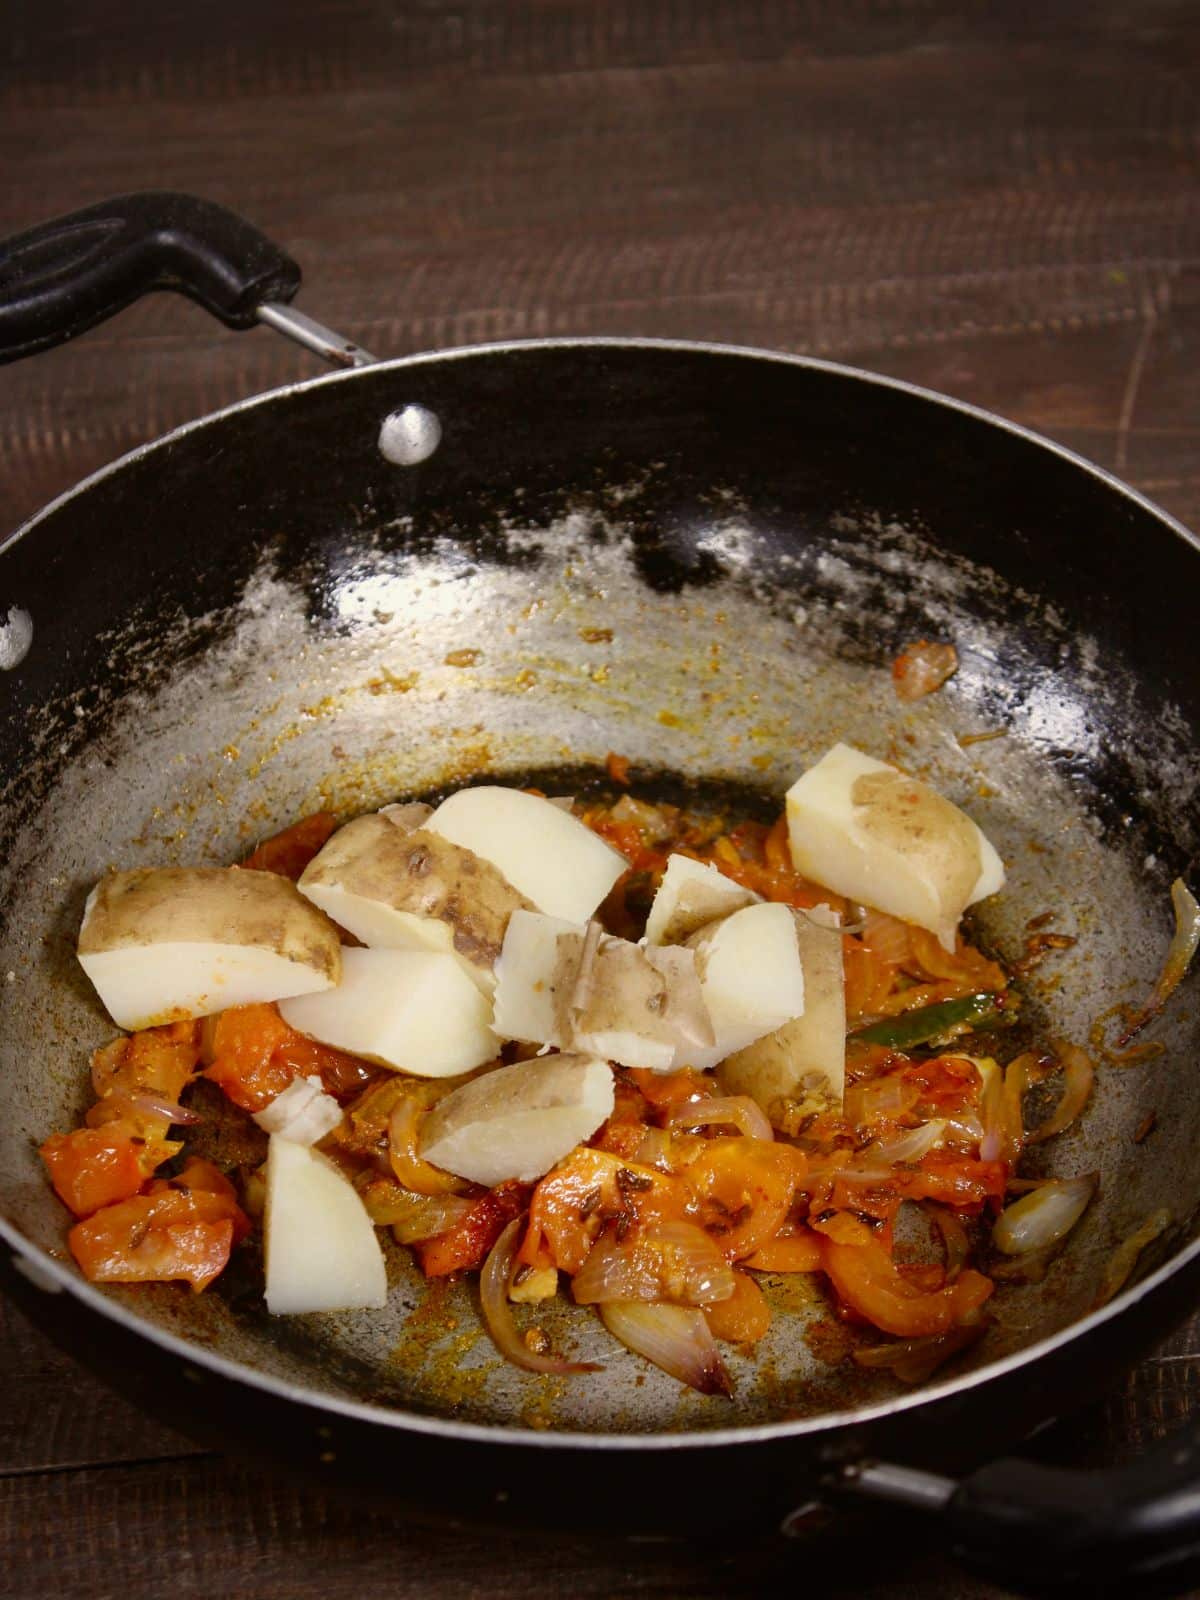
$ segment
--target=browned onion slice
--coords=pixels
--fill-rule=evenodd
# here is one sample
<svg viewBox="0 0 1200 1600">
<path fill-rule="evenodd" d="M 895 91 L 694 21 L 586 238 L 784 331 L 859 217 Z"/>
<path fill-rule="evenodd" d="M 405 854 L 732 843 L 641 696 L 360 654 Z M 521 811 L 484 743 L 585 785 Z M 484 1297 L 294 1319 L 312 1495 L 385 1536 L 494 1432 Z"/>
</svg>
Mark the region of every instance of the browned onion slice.
<svg viewBox="0 0 1200 1600">
<path fill-rule="evenodd" d="M 759 1105 L 750 1096 L 726 1096 L 706 1099 L 679 1106 L 672 1112 L 667 1124 L 668 1128 L 677 1128 L 721 1125 L 736 1126 L 745 1137 L 773 1141 L 774 1134 L 771 1124 Z"/>
<path fill-rule="evenodd" d="M 614 1301 L 601 1304 L 600 1314 L 608 1330 L 628 1348 L 701 1393 L 732 1395 L 732 1383 L 703 1312 L 694 1307 L 636 1301 L 624 1302 Z"/>
<path fill-rule="evenodd" d="M 669 1222 L 646 1230 L 628 1242 L 620 1243 L 610 1234 L 601 1235 L 572 1284 L 574 1298 L 580 1304 L 597 1304 L 617 1300 L 666 1301 L 691 1305 L 705 1305 L 730 1298 L 736 1286 L 735 1273 L 712 1238 L 697 1225 L 685 1222 Z"/>
<path fill-rule="evenodd" d="M 515 1365 L 536 1373 L 563 1375 L 602 1370 L 596 1363 L 572 1362 L 556 1356 L 538 1353 L 530 1349 L 517 1330 L 508 1297 L 509 1285 L 517 1248 L 517 1239 L 525 1218 L 519 1216 L 509 1223 L 500 1235 L 483 1266 L 480 1281 L 481 1305 L 488 1332 L 502 1355 Z"/>
</svg>

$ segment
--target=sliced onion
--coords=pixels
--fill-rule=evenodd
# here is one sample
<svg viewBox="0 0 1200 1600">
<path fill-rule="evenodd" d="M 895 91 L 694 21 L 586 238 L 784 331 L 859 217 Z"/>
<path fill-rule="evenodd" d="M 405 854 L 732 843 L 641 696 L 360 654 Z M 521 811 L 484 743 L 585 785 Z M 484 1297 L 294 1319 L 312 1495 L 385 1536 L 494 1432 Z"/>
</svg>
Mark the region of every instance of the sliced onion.
<svg viewBox="0 0 1200 1600">
<path fill-rule="evenodd" d="M 948 1208 L 926 1201 L 921 1204 L 921 1209 L 940 1235 L 944 1253 L 945 1280 L 948 1285 L 956 1280 L 967 1260 L 970 1249 L 970 1241 L 965 1227 L 959 1215 Z"/>
<path fill-rule="evenodd" d="M 1041 1142 L 1062 1132 L 1076 1120 L 1086 1105 L 1091 1094 L 1095 1075 L 1094 1066 L 1089 1056 L 1082 1049 L 1065 1041 L 1054 1041 L 1054 1050 L 1062 1064 L 1065 1082 L 1062 1095 L 1053 1113 L 1027 1136 L 1027 1143 Z"/>
<path fill-rule="evenodd" d="M 671 1153 L 672 1149 L 671 1137 L 666 1130 L 655 1127 L 647 1127 L 644 1132 L 632 1158 L 638 1164 L 655 1168 L 662 1171 L 670 1171 L 672 1167 Z"/>
<path fill-rule="evenodd" d="M 1176 878 L 1170 887 L 1175 921 L 1175 929 L 1163 967 L 1149 1000 L 1130 1020 L 1116 1042 L 1117 1049 L 1123 1047 L 1160 1012 L 1186 973 L 1200 943 L 1200 905 L 1183 880 Z"/>
<path fill-rule="evenodd" d="M 572 1284 L 575 1301 L 584 1304 L 598 1304 L 617 1300 L 662 1301 L 700 1306 L 728 1299 L 736 1288 L 735 1274 L 713 1239 L 694 1223 L 669 1222 L 640 1233 L 636 1239 L 619 1245 L 611 1233 L 603 1234 L 594 1246 Z"/>
<path fill-rule="evenodd" d="M 1078 1222 L 1096 1191 L 1099 1174 L 1092 1173 L 1080 1177 L 1048 1181 L 1007 1207 L 997 1220 L 992 1233 L 992 1241 L 998 1249 L 1009 1255 L 1021 1255 L 1058 1244 Z"/>
<path fill-rule="evenodd" d="M 448 1231 L 464 1220 L 474 1208 L 476 1201 L 459 1196 L 434 1196 L 412 1195 L 405 1207 L 392 1206 L 390 1220 L 394 1237 L 401 1244 L 410 1245 Z"/>
<path fill-rule="evenodd" d="M 132 1094 L 111 1093 L 104 1096 L 91 1107 L 85 1119 L 89 1127 L 99 1127 L 110 1122 L 130 1117 L 157 1118 L 169 1125 L 193 1125 L 204 1121 L 202 1116 L 178 1103 L 152 1093 L 140 1091 Z"/>
<path fill-rule="evenodd" d="M 607 1328 L 626 1347 L 703 1394 L 732 1395 L 732 1383 L 703 1312 L 698 1308 L 656 1303 L 614 1301 L 601 1304 L 600 1313 Z"/>
<path fill-rule="evenodd" d="M 964 1323 L 945 1334 L 893 1341 L 887 1344 L 856 1349 L 852 1356 L 858 1365 L 873 1369 L 890 1369 L 903 1381 L 915 1384 L 925 1382 L 940 1365 L 981 1338 L 991 1324 L 987 1318 L 979 1317 L 977 1321 Z"/>
<path fill-rule="evenodd" d="M 863 941 L 877 960 L 895 966 L 899 966 L 912 959 L 911 933 L 908 924 L 888 915 L 869 908 L 865 912 L 863 923 Z"/>
<path fill-rule="evenodd" d="M 463 1181 L 423 1160 L 417 1153 L 417 1141 L 421 1116 L 426 1108 L 417 1091 L 399 1099 L 391 1113 L 388 1124 L 388 1149 L 390 1164 L 399 1182 L 406 1188 L 423 1195 L 459 1194 L 466 1186 Z"/>
<path fill-rule="evenodd" d="M 985 1087 L 981 1105 L 981 1116 L 984 1132 L 979 1149 L 980 1159 L 986 1161 L 1004 1161 L 1012 1164 L 1020 1153 L 1024 1140 L 1022 1102 L 1027 1082 L 1027 1057 L 1021 1056 L 1010 1063 L 1003 1073 L 994 1072 Z"/>
<path fill-rule="evenodd" d="M 918 1162 L 942 1141 L 946 1124 L 943 1120 L 934 1119 L 893 1137 L 870 1144 L 863 1153 L 865 1159 L 873 1158 L 888 1165 Z"/>
<path fill-rule="evenodd" d="M 667 1127 L 674 1128 L 726 1125 L 736 1126 L 745 1137 L 773 1141 L 774 1134 L 769 1120 L 759 1105 L 750 1096 L 728 1096 L 710 1098 L 681 1105 L 670 1114 Z"/>
<path fill-rule="evenodd" d="M 844 1112 L 846 1120 L 856 1126 L 868 1125 L 881 1120 L 894 1120 L 910 1112 L 920 1098 L 920 1088 L 905 1078 L 902 1073 L 890 1073 L 876 1078 L 858 1082 L 848 1087 L 845 1093 Z"/>
<path fill-rule="evenodd" d="M 957 1148 L 968 1150 L 977 1149 L 984 1137 L 984 1128 L 979 1116 L 969 1112 L 946 1120 L 944 1126 L 944 1137 L 947 1144 Z"/>
<path fill-rule="evenodd" d="M 502 1355 L 516 1366 L 538 1373 L 560 1375 L 602 1370 L 596 1363 L 572 1362 L 556 1356 L 535 1353 L 526 1344 L 517 1330 L 508 1296 L 510 1281 L 517 1250 L 517 1241 L 526 1218 L 518 1216 L 508 1224 L 498 1238 L 483 1266 L 480 1281 L 481 1307 L 488 1332 Z"/>
<path fill-rule="evenodd" d="M 1150 1215 L 1138 1230 L 1124 1239 L 1106 1264 L 1100 1291 L 1095 1302 L 1097 1306 L 1105 1304 L 1121 1290 L 1131 1275 L 1142 1251 L 1165 1231 L 1172 1221 L 1172 1213 L 1163 1207 Z"/>
</svg>

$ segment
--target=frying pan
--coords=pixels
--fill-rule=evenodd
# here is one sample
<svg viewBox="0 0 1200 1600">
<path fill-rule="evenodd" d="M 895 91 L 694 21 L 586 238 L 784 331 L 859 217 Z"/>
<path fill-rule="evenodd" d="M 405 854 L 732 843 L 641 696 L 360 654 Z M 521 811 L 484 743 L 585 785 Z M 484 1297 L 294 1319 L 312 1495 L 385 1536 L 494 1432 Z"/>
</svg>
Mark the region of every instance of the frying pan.
<svg viewBox="0 0 1200 1600">
<path fill-rule="evenodd" d="M 379 362 L 289 309 L 300 273 L 274 246 L 226 211 L 186 196 L 131 195 L 32 231 L 3 248 L 0 347 L 8 359 L 74 336 L 149 289 L 179 288 L 237 328 L 269 321 L 349 369 L 248 400 L 139 449 L 55 501 L 0 548 L 0 990 L 0 1204 L 5 1284 L 43 1328 L 175 1421 L 337 1482 L 505 1521 L 618 1519 L 622 1527 L 777 1529 L 812 1499 L 882 1499 L 942 1518 L 945 1541 L 978 1570 L 1021 1590 L 1174 1591 L 1200 1573 L 1195 1430 L 1121 1473 L 1072 1473 L 1002 1455 L 1130 1363 L 1193 1305 L 1200 1281 L 1197 1020 L 1185 997 L 1155 1029 L 1164 1053 L 1134 1068 L 1105 1067 L 1083 1124 L 1039 1151 L 1040 1171 L 1102 1173 L 1101 1194 L 1043 1284 L 1002 1290 L 987 1339 L 922 1390 L 827 1359 L 828 1305 L 807 1280 L 772 1290 L 781 1311 L 756 1361 L 733 1355 L 733 1402 L 682 1392 L 565 1309 L 554 1340 L 605 1367 L 588 1378 L 545 1380 L 500 1365 L 480 1329 L 471 1286 L 428 1291 L 398 1250 L 386 1313 L 269 1320 L 253 1260 L 237 1263 L 201 1298 L 165 1285 L 103 1292 L 82 1282 L 64 1253 L 65 1218 L 40 1173 L 36 1144 L 83 1112 L 87 1052 L 112 1032 L 72 959 L 84 892 L 109 865 L 237 860 L 252 840 L 320 805 L 348 814 L 402 796 L 429 796 L 482 773 L 586 794 L 610 749 L 630 757 L 640 787 L 665 797 L 769 811 L 796 772 L 838 737 L 904 761 L 967 806 L 1011 864 L 1007 892 L 980 913 L 981 938 L 1012 957 L 1043 910 L 1079 942 L 1026 986 L 1034 1027 L 1083 1041 L 1099 1012 L 1147 993 L 1169 938 L 1168 883 L 1195 862 L 1200 825 L 1194 748 L 1200 713 L 1194 618 L 1200 551 L 1187 530 L 1102 470 L 997 417 L 871 373 L 759 351 L 628 339 L 520 342 Z M 893 698 L 885 665 L 902 645 L 924 636 L 954 639 L 963 664 L 944 691 L 907 709 Z M 1142 1256 L 1134 1286 L 1095 1310 L 1100 1272 L 1118 1241 L 1164 1206 L 1172 1225 Z M 236 1161 L 240 1134 L 206 1104 L 209 1152 Z M 1152 1108 L 1158 1131 L 1143 1145 L 1131 1137 Z"/>
</svg>

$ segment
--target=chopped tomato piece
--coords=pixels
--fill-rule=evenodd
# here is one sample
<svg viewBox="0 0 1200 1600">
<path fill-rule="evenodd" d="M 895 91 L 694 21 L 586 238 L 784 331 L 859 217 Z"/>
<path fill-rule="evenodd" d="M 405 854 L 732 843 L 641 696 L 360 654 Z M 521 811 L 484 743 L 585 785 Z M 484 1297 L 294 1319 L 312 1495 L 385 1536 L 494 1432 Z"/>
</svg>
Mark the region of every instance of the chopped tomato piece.
<svg viewBox="0 0 1200 1600">
<path fill-rule="evenodd" d="M 234 1226 L 234 1243 L 238 1242 L 251 1231 L 249 1220 L 241 1210 L 237 1191 L 232 1183 L 212 1162 L 200 1157 L 190 1157 L 176 1176 L 166 1181 L 168 1187 L 197 1196 L 212 1196 L 230 1211 L 230 1218 Z M 151 1186 L 151 1193 L 157 1189 L 157 1184 Z M 199 1202 L 207 1207 L 208 1202 Z"/>
<path fill-rule="evenodd" d="M 337 818 L 333 813 L 322 811 L 310 815 L 262 842 L 241 864 L 243 869 L 269 871 L 297 880 L 337 828 Z"/>
<path fill-rule="evenodd" d="M 714 1091 L 713 1081 L 693 1069 L 685 1068 L 671 1073 L 658 1073 L 643 1069 L 632 1069 L 628 1075 L 648 1104 L 655 1111 L 668 1114 L 681 1105 L 711 1097 Z"/>
<path fill-rule="evenodd" d="M 541 1250 L 547 1252 L 557 1267 L 573 1275 L 579 1271 L 602 1228 L 612 1219 L 626 1230 L 635 1224 L 685 1219 L 691 1205 L 690 1191 L 676 1178 L 598 1149 L 587 1147 L 577 1149 L 537 1184 L 531 1201 L 529 1226 L 517 1258 L 534 1265 Z"/>
<path fill-rule="evenodd" d="M 628 788 L 630 763 L 629 758 L 610 751 L 606 759 L 606 770 L 611 780 L 621 786 Z"/>
<path fill-rule="evenodd" d="M 525 1208 L 528 1186 L 515 1182 L 506 1182 L 491 1190 L 480 1198 L 463 1220 L 450 1230 L 414 1245 L 421 1268 L 427 1277 L 444 1276 L 457 1271 L 477 1269 L 481 1266 L 503 1230 Z"/>
<path fill-rule="evenodd" d="M 111 1123 L 99 1128 L 84 1127 L 67 1134 L 52 1134 L 39 1150 L 56 1193 L 77 1217 L 85 1217 L 102 1208 L 135 1195 L 157 1167 L 183 1147 L 179 1142 L 144 1139 L 123 1123 Z"/>
<path fill-rule="evenodd" d="M 810 1217 L 810 1227 L 824 1238 L 846 1245 L 870 1245 L 873 1241 L 874 1235 L 870 1227 L 858 1217 L 843 1210 L 834 1210 L 815 1217 Z"/>
<path fill-rule="evenodd" d="M 852 1310 L 878 1328 L 903 1338 L 945 1334 L 977 1310 L 993 1292 L 993 1282 L 976 1271 L 964 1270 L 953 1283 L 935 1291 L 924 1290 L 900 1271 L 884 1247 L 874 1240 L 864 1244 L 843 1244 L 827 1238 L 822 1244 L 824 1267 L 840 1297 Z"/>
<path fill-rule="evenodd" d="M 759 1286 L 742 1271 L 734 1272 L 735 1287 L 733 1295 L 725 1300 L 711 1303 L 703 1308 L 713 1336 L 733 1343 L 752 1343 L 762 1338 L 769 1329 L 771 1318 L 770 1310 Z"/>
<path fill-rule="evenodd" d="M 88 1281 L 130 1283 L 183 1279 L 199 1293 L 227 1264 L 235 1237 L 249 1226 L 226 1183 L 227 1193 L 203 1186 L 212 1181 L 210 1163 L 193 1161 L 188 1168 L 209 1169 L 171 1181 L 155 1180 L 146 1193 L 105 1207 L 70 1229 L 67 1244 Z"/>
<path fill-rule="evenodd" d="M 199 1057 L 199 1030 L 196 1022 L 188 1021 L 143 1030 L 117 1038 L 94 1052 L 92 1059 L 92 1082 L 96 1095 L 101 1098 L 113 1093 L 130 1095 L 151 1094 L 174 1104 L 197 1068 Z"/>
<path fill-rule="evenodd" d="M 783 1229 L 742 1261 L 741 1266 L 760 1271 L 778 1273 L 818 1271 L 822 1269 L 823 1261 L 820 1239 L 810 1228 Z"/>
<path fill-rule="evenodd" d="M 957 1211 L 977 1212 L 989 1201 L 1002 1202 L 1009 1169 L 1003 1161 L 983 1161 L 947 1150 L 935 1150 L 926 1155 L 913 1169 L 898 1169 L 892 1181 L 903 1196 L 910 1199 L 930 1199 L 942 1202 Z"/>
<path fill-rule="evenodd" d="M 319 1075 L 326 1090 L 337 1097 L 363 1085 L 376 1075 L 376 1069 L 358 1058 L 320 1044 L 292 1029 L 283 1019 L 274 1003 L 233 1008 L 220 1014 L 211 1035 L 212 1063 L 203 1074 L 219 1084 L 232 1102 L 253 1113 L 262 1109 L 298 1076 Z"/>
<path fill-rule="evenodd" d="M 978 1102 L 982 1086 L 982 1076 L 973 1061 L 950 1055 L 913 1063 L 904 1069 L 903 1079 L 919 1088 L 919 1103 L 928 1109 L 930 1116 L 952 1116 L 974 1107 Z"/>
<path fill-rule="evenodd" d="M 779 1231 L 791 1208 L 798 1183 L 804 1180 L 807 1164 L 803 1153 L 791 1146 L 754 1139 L 729 1137 L 707 1140 L 700 1155 L 685 1170 L 684 1179 L 693 1196 L 701 1222 L 731 1262 L 753 1254 Z"/>
</svg>

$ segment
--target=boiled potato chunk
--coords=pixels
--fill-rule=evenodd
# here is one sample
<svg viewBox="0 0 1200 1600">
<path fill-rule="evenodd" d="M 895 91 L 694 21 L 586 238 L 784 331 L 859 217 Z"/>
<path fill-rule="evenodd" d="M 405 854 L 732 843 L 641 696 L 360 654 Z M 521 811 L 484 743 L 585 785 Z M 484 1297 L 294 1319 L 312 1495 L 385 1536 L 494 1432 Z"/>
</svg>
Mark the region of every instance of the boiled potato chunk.
<svg viewBox="0 0 1200 1600">
<path fill-rule="evenodd" d="M 493 786 L 482 786 L 459 791 L 438 805 L 425 827 L 490 862 L 527 901 L 544 913 L 575 922 L 586 922 L 627 867 L 627 861 L 568 811 L 551 801 L 519 790 Z"/>
<path fill-rule="evenodd" d="M 341 975 L 341 949 L 337 931 L 324 915 L 299 894 L 291 881 L 272 873 L 226 868 L 151 868 L 115 873 L 101 880 L 89 895 L 78 941 L 78 958 L 116 1025 L 130 1031 L 209 1014 L 240 1005 L 272 1001 L 330 989 Z"/>
<path fill-rule="evenodd" d="M 410 948 L 452 953 L 485 994 L 495 986 L 493 970 L 511 912 L 528 904 L 492 864 L 422 826 L 409 827 L 411 820 L 427 818 L 429 807 L 395 807 L 356 819 L 336 832 L 300 876 L 299 891 L 367 946 L 382 948 Z"/>
<path fill-rule="evenodd" d="M 714 1035 L 697 976 L 695 952 L 681 947 L 643 948 L 622 939 L 604 936 L 581 971 L 572 1001 L 573 1023 L 571 1042 L 576 1050 L 592 1053 L 624 1065 L 665 1072 L 673 1069 L 678 1053 L 688 1047 L 712 1045 Z"/>
<path fill-rule="evenodd" d="M 282 1002 L 279 1010 L 287 1024 L 323 1043 L 386 1066 L 426 1078 L 453 1076 L 473 1069 L 494 1058 L 499 1047 L 491 1026 L 491 1007 L 451 954 L 414 950 L 345 949 L 341 984 L 335 990 Z"/>
<path fill-rule="evenodd" d="M 578 1144 L 591 1136 L 612 1113 L 614 1102 L 613 1075 L 606 1060 L 566 1053 L 537 1058 L 492 1071 L 462 1086 L 437 1103 L 426 1116 L 419 1139 L 419 1153 L 424 1160 L 471 1181 L 490 1186 L 511 1179 L 530 1183 L 540 1178 Z"/>
<path fill-rule="evenodd" d="M 966 815 L 929 786 L 846 745 L 838 743 L 791 787 L 786 798 L 791 854 L 797 871 L 835 892 L 933 932 L 946 949 L 953 951 L 958 923 L 966 907 L 997 891 L 1004 883 L 1004 867 L 990 842 Z"/>
<path fill-rule="evenodd" d="M 704 926 L 757 901 L 759 896 L 725 876 L 716 869 L 678 853 L 669 856 L 666 868 L 650 909 L 645 931 L 645 942 L 650 945 L 679 945 Z"/>
<path fill-rule="evenodd" d="M 270 1138 L 266 1171 L 264 1234 L 267 1308 L 273 1315 L 383 1307 L 387 1291 L 385 1263 L 375 1229 L 356 1190 L 329 1159 L 311 1148 L 274 1135 Z"/>
<path fill-rule="evenodd" d="M 584 926 L 534 911 L 517 910 L 510 919 L 496 971 L 497 982 L 494 1000 L 494 1029 L 501 1038 L 563 1048 L 571 1029 L 566 1009 L 578 975 L 585 933 Z"/>
<path fill-rule="evenodd" d="M 499 964 L 494 1027 L 500 1036 L 594 1055 L 626 1065 L 669 1072 L 681 1047 L 712 1044 L 713 1036 L 697 978 L 694 952 L 679 947 L 643 947 L 604 934 L 597 923 L 584 926 L 523 910 L 512 917 Z"/>
<path fill-rule="evenodd" d="M 805 987 L 793 913 L 789 907 L 778 903 L 759 903 L 735 912 L 715 925 L 692 936 L 687 945 L 694 950 L 701 990 L 714 1032 L 714 1043 L 707 1047 L 687 1047 L 678 1052 L 675 1065 L 706 1069 L 804 1013 Z"/>
<path fill-rule="evenodd" d="M 846 1017 L 842 943 L 839 916 L 826 906 L 793 912 L 803 977 L 804 1012 L 721 1062 L 717 1073 L 728 1093 L 752 1096 L 773 1121 L 842 1107 L 844 1089 Z"/>
</svg>

